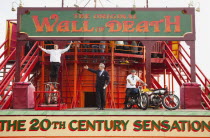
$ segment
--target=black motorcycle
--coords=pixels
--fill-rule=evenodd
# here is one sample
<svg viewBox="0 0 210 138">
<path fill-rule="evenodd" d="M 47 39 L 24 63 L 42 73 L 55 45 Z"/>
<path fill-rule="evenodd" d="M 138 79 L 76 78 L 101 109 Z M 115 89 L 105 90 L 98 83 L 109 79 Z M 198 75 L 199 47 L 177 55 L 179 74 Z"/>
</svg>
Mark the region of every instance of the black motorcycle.
<svg viewBox="0 0 210 138">
<path fill-rule="evenodd" d="M 136 87 L 133 91 L 131 91 L 128 97 L 128 101 L 126 105 L 125 106 L 127 109 L 131 109 L 134 105 L 137 105 L 139 109 L 140 107 L 141 109 L 146 110 L 148 108 L 149 102 L 148 95 L 145 93 L 143 93 L 141 85 L 140 87 L 139 85 L 137 89 Z"/>
<path fill-rule="evenodd" d="M 174 110 L 178 108 L 179 108 L 180 102 L 179 98 L 171 92 L 168 91 L 167 88 L 162 88 L 160 89 L 151 90 L 145 93 L 147 93 L 149 97 L 149 107 L 153 107 L 155 109 L 159 108 L 162 104 L 166 109 L 170 110 Z"/>
</svg>

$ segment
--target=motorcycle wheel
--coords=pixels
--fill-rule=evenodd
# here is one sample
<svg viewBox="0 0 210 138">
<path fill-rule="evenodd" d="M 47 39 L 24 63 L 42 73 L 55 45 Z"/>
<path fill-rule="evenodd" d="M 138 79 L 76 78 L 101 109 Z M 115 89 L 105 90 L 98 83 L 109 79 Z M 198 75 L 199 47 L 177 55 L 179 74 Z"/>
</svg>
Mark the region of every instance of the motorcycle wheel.
<svg viewBox="0 0 210 138">
<path fill-rule="evenodd" d="M 148 108 L 149 104 L 149 98 L 147 94 L 143 93 L 141 95 L 141 99 L 139 104 L 138 102 L 138 108 L 140 103 L 140 108 L 144 110 L 146 110 Z"/>
<path fill-rule="evenodd" d="M 133 105 L 130 103 L 126 103 L 128 104 L 125 104 L 126 109 L 131 109 Z"/>
<path fill-rule="evenodd" d="M 180 102 L 179 98 L 175 95 L 171 94 L 167 95 L 165 95 L 162 100 L 162 103 L 165 108 L 169 110 L 175 110 L 175 109 L 179 108 Z"/>
</svg>

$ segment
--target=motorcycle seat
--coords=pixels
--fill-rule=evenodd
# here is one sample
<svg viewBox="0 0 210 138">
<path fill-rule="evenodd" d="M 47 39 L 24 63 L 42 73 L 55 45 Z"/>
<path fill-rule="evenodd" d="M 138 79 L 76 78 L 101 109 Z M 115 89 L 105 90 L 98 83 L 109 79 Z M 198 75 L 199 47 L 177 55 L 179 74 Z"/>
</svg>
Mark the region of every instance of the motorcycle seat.
<svg viewBox="0 0 210 138">
<path fill-rule="evenodd" d="M 133 94 L 138 94 L 139 93 L 139 89 L 137 88 L 134 89 L 130 92 Z"/>
</svg>

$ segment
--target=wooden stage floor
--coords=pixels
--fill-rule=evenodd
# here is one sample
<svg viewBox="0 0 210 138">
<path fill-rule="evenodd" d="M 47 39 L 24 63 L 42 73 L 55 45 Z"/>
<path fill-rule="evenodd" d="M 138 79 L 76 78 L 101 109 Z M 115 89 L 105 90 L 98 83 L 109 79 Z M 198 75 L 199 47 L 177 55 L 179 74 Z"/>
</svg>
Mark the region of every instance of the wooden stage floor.
<svg viewBox="0 0 210 138">
<path fill-rule="evenodd" d="M 104 110 L 96 110 L 96 108 L 73 108 L 75 109 L 70 109 L 58 111 L 43 110 L 25 109 L 13 109 L 1 110 L 0 113 L 1 117 L 3 115 L 41 115 L 41 116 L 46 115 L 68 115 L 66 116 L 71 115 L 69 116 L 76 115 L 80 115 L 89 116 L 94 115 L 98 116 L 102 115 L 110 116 L 108 115 L 117 116 L 134 116 L 136 115 L 143 116 L 147 115 L 152 116 L 210 116 L 210 112 L 209 110 L 197 109 L 179 109 L 175 110 L 157 109 L 150 109 L 150 108 L 146 110 L 136 109 L 125 109 L 127 110 L 119 109 L 111 109 L 107 108 Z"/>
</svg>

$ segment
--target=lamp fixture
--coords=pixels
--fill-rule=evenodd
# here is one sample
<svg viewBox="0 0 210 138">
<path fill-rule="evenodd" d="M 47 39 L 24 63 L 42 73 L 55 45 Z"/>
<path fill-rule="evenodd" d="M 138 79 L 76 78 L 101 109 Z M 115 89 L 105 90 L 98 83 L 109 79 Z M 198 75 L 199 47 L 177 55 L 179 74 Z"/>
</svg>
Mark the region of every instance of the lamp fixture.
<svg viewBox="0 0 210 138">
<path fill-rule="evenodd" d="M 200 3 L 198 2 L 199 5 L 198 6 L 195 10 L 198 12 L 200 12 Z"/>
<path fill-rule="evenodd" d="M 78 9 L 77 12 L 78 14 L 82 14 L 81 10 Z M 78 8 L 80 7 L 76 4 L 74 4 L 74 7 Z"/>
<path fill-rule="evenodd" d="M 74 7 L 80 8 L 79 7 L 77 4 L 74 4 Z"/>
<path fill-rule="evenodd" d="M 134 0 L 133 9 L 131 11 L 131 15 L 135 15 L 136 13 L 136 9 L 135 11 L 136 5 L 135 4 L 135 0 Z"/>
<path fill-rule="evenodd" d="M 12 9 L 10 10 L 15 11 L 17 10 L 14 8 L 14 4 L 16 4 L 20 7 L 23 7 L 22 1 L 20 0 L 20 1 L 19 5 L 18 3 L 14 1 L 13 3 L 12 1 Z"/>
</svg>

